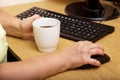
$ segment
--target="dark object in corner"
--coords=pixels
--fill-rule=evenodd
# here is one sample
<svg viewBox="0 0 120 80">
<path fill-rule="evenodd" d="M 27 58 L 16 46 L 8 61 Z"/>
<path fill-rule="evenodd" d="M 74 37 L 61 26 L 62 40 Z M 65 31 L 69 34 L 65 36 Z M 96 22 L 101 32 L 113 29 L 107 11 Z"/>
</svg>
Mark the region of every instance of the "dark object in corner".
<svg viewBox="0 0 120 80">
<path fill-rule="evenodd" d="M 7 61 L 10 62 L 18 61 L 18 60 L 9 50 L 8 48 L 7 55 Z"/>
</svg>

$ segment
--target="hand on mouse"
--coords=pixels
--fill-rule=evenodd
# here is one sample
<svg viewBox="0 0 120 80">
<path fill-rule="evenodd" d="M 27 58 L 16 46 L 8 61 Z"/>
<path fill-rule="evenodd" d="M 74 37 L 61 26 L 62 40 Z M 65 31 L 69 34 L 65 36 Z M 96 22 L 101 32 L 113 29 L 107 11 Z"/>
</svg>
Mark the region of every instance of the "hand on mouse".
<svg viewBox="0 0 120 80">
<path fill-rule="evenodd" d="M 62 59 L 63 57 L 65 61 L 68 61 L 66 63 L 68 64 L 70 69 L 76 68 L 86 64 L 90 64 L 96 66 L 100 66 L 101 64 L 98 60 L 94 59 L 91 58 L 92 55 L 98 55 L 96 54 L 100 55 L 104 55 L 104 50 L 102 46 L 98 44 L 90 42 L 91 41 L 79 41 L 79 42 L 72 46 L 67 48 L 68 49 L 63 50 L 60 54 L 61 57 L 62 55 Z"/>
</svg>

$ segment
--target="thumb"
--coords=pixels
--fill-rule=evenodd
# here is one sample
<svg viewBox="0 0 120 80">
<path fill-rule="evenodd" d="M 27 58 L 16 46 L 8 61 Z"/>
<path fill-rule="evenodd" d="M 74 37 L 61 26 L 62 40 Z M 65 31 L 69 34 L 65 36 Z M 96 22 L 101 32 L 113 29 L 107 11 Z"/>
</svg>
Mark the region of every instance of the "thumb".
<svg viewBox="0 0 120 80">
<path fill-rule="evenodd" d="M 36 14 L 30 17 L 27 18 L 30 19 L 32 21 L 36 20 L 36 19 L 40 18 L 40 15 Z"/>
<path fill-rule="evenodd" d="M 90 64 L 96 66 L 100 66 L 101 64 L 98 60 L 94 59 L 90 58 L 92 59 L 89 59 L 88 64 Z"/>
</svg>

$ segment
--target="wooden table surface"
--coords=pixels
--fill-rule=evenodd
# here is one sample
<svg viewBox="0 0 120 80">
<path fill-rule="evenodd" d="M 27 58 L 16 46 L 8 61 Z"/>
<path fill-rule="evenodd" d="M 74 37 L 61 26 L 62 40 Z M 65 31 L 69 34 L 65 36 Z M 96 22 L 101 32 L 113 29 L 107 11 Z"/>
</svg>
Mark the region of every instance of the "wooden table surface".
<svg viewBox="0 0 120 80">
<path fill-rule="evenodd" d="M 107 63 L 96 69 L 91 69 L 79 70 L 81 69 L 67 71 L 59 74 L 57 74 L 53 76 L 46 79 L 47 80 L 120 80 L 120 46 L 120 17 L 116 18 L 118 19 L 115 19 L 107 21 L 103 21 L 102 24 L 106 24 L 109 25 L 114 26 L 115 30 L 113 33 L 108 35 L 96 42 L 97 43 L 102 44 L 104 47 L 105 51 L 111 58 L 110 62 Z M 0 8 L 14 16 L 30 8 L 35 6 L 46 9 L 61 13 L 65 14 L 64 9 L 66 5 L 70 3 L 76 1 L 80 1 L 78 0 L 46 0 L 42 2 L 38 2 L 32 3 L 19 5 L 6 7 L 2 7 Z M 19 60 L 23 60 L 36 56 L 44 54 L 47 54 L 45 53 L 40 53 L 38 50 L 36 45 L 34 41 L 30 40 L 24 40 L 7 36 L 7 40 L 9 45 L 10 50 L 12 51 L 14 56 L 16 56 Z M 55 52 L 59 51 L 69 46 L 74 44 L 76 42 L 72 41 L 62 38 L 60 38 L 58 47 L 56 51 Z"/>
</svg>

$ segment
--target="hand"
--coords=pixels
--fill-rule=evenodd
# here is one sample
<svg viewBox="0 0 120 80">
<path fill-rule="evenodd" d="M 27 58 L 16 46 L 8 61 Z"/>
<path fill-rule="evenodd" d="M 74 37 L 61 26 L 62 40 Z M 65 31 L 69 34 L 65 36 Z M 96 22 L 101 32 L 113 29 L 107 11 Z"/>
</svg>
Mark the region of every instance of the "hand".
<svg viewBox="0 0 120 80">
<path fill-rule="evenodd" d="M 66 62 L 69 66 L 69 69 L 71 69 L 79 67 L 85 64 L 90 64 L 96 66 L 100 66 L 101 64 L 98 60 L 94 59 L 91 58 L 92 55 L 98 55 L 96 54 L 100 55 L 104 55 L 104 50 L 102 46 L 98 44 L 93 43 L 88 41 L 79 41 L 79 42 L 72 46 L 62 51 L 60 54 L 65 61 L 68 61 Z"/>
<path fill-rule="evenodd" d="M 33 31 L 32 22 L 36 19 L 40 18 L 40 16 L 36 14 L 32 16 L 22 20 L 20 25 L 22 30 L 21 30 L 23 34 L 22 38 L 25 39 L 32 39 L 34 35 L 33 36 Z"/>
</svg>

